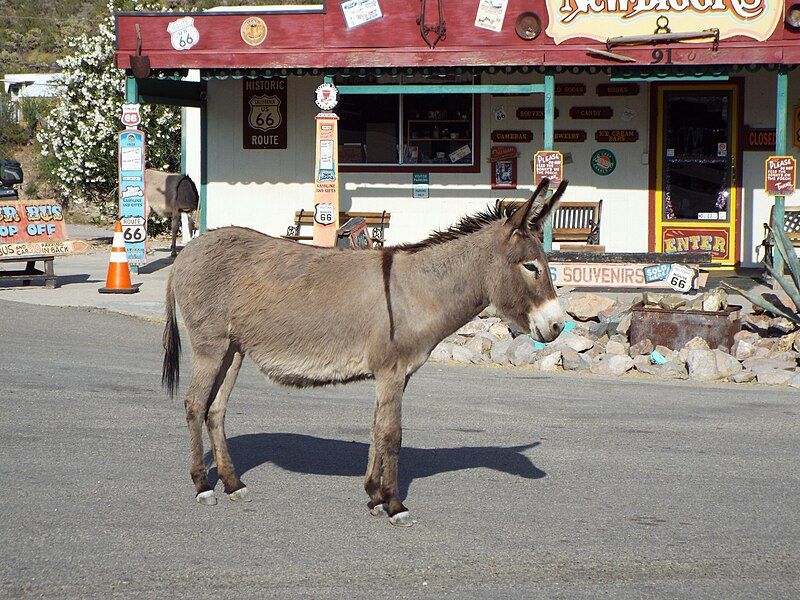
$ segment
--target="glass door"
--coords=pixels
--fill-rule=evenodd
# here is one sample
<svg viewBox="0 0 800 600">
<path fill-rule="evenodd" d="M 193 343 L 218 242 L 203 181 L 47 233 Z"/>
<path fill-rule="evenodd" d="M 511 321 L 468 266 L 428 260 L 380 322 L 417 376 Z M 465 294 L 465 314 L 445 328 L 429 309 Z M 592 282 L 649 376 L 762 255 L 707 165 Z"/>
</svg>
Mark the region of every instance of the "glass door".
<svg viewBox="0 0 800 600">
<path fill-rule="evenodd" d="M 722 265 L 732 265 L 736 263 L 737 200 L 736 177 L 738 118 L 738 91 L 736 83 L 712 87 L 696 85 L 667 85 L 658 87 L 658 144 L 655 195 L 655 250 L 665 252 L 711 252 L 713 262 Z"/>
</svg>

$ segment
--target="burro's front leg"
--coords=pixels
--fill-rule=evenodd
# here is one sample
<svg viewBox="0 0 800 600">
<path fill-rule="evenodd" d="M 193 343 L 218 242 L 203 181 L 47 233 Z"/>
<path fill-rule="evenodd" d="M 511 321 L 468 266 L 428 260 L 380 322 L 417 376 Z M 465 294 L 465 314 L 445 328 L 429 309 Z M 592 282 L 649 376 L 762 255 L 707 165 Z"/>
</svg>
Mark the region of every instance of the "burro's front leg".
<svg viewBox="0 0 800 600">
<path fill-rule="evenodd" d="M 405 375 L 396 368 L 376 374 L 376 403 L 371 432 L 371 444 L 365 482 L 365 489 L 370 498 L 370 507 L 374 516 L 387 512 L 391 525 L 412 526 L 409 510 L 402 504 L 399 494 L 397 477 L 399 457 L 402 439 L 401 414 L 401 404 L 405 383 Z"/>
</svg>

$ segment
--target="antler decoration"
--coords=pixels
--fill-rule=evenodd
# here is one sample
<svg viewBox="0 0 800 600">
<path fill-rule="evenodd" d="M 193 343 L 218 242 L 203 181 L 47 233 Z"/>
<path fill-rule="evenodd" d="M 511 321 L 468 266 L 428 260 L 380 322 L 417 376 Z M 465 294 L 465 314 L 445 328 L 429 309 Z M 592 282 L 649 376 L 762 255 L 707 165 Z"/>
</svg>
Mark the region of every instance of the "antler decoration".
<svg viewBox="0 0 800 600">
<path fill-rule="evenodd" d="M 421 0 L 421 11 L 416 23 L 420 26 L 420 32 L 423 39 L 431 49 L 435 48 L 436 44 L 442 39 L 446 38 L 446 27 L 443 10 L 442 0 L 437 0 L 438 6 L 438 22 L 435 26 L 431 25 L 427 25 L 424 23 L 426 11 L 426 0 Z M 431 33 L 435 33 L 436 37 L 431 41 L 428 36 Z"/>
</svg>

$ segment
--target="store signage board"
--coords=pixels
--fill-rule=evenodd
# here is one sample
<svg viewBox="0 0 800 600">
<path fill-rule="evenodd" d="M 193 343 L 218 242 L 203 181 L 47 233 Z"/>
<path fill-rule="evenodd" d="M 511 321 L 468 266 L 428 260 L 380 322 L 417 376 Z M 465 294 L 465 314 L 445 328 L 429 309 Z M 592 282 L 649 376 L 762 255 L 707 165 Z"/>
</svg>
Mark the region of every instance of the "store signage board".
<svg viewBox="0 0 800 600">
<path fill-rule="evenodd" d="M 729 230 L 725 228 L 679 228 L 665 227 L 662 232 L 662 248 L 665 253 L 712 252 L 712 258 L 716 260 L 725 260 L 729 258 Z"/>
<path fill-rule="evenodd" d="M 425 172 L 414 172 L 412 175 L 412 197 L 418 199 L 429 199 L 429 173 Z"/>
<path fill-rule="evenodd" d="M 602 83 L 597 85 L 596 90 L 597 95 L 602 97 L 607 96 L 634 96 L 638 95 L 640 91 L 640 87 L 638 83 Z"/>
<path fill-rule="evenodd" d="M 127 219 L 146 220 L 144 171 L 145 167 L 145 135 L 142 131 L 135 129 L 127 129 L 117 134 L 118 143 L 119 214 L 121 219 Z M 130 266 L 137 268 L 146 264 L 146 237 L 139 239 L 132 238 L 125 243 L 127 259 Z"/>
<path fill-rule="evenodd" d="M 652 35 L 657 17 L 666 17 L 673 32 L 689 32 L 717 28 L 721 39 L 743 36 L 759 41 L 768 39 L 781 21 L 784 3 L 770 0 L 742 0 L 716 1 L 687 0 L 683 2 L 657 2 L 650 0 L 631 0 L 627 2 L 590 2 L 586 0 L 545 0 L 548 16 L 547 34 L 558 44 L 574 38 L 587 38 L 604 42 L 612 36 Z M 677 4 L 682 4 L 680 11 L 670 7 Z M 707 39 L 697 43 L 708 43 Z"/>
<path fill-rule="evenodd" d="M 587 134 L 585 130 L 554 130 L 554 142 L 565 143 L 581 143 L 587 140 Z"/>
<path fill-rule="evenodd" d="M 571 108 L 569 113 L 571 118 L 576 119 L 610 119 L 613 115 L 613 109 L 609 106 L 576 106 Z"/>
<path fill-rule="evenodd" d="M 696 289 L 703 283 L 698 276 L 698 265 L 659 264 L 655 265 L 643 263 L 602 263 L 556 262 L 550 261 L 550 270 L 554 285 L 580 288 L 587 287 L 622 288 L 676 289 L 670 282 L 681 285 L 681 290 Z M 673 271 L 676 266 L 680 272 L 680 277 Z M 669 276 L 675 273 L 676 277 Z"/>
<path fill-rule="evenodd" d="M 784 196 L 792 194 L 796 187 L 796 159 L 792 156 L 771 156 L 766 159 L 765 168 L 765 190 L 766 194 L 774 196 Z"/>
<path fill-rule="evenodd" d="M 67 242 L 67 234 L 61 205 L 52 200 L 17 200 L 0 201 L 0 257 L 19 256 L 34 254 L 64 254 L 72 252 L 71 242 Z"/>
<path fill-rule="evenodd" d="M 555 94 L 558 96 L 581 96 L 586 94 L 586 85 L 583 83 L 555 83 Z"/>
<path fill-rule="evenodd" d="M 339 210 L 338 149 L 338 116 L 334 113 L 324 112 L 316 115 L 315 165 L 314 172 L 315 181 L 314 196 L 315 215 L 313 230 L 313 245 L 322 246 L 332 247 L 336 245 L 336 231 L 339 226 L 338 218 Z"/>
<path fill-rule="evenodd" d="M 539 151 L 535 153 L 533 162 L 534 172 L 534 184 L 537 185 L 545 178 L 550 180 L 549 187 L 556 187 L 563 180 L 563 155 L 558 151 Z"/>
<path fill-rule="evenodd" d="M 533 133 L 529 130 L 495 130 L 491 132 L 491 141 L 495 142 L 516 143 L 530 143 L 533 139 Z"/>
<path fill-rule="evenodd" d="M 544 107 L 518 107 L 516 111 L 516 118 L 519 120 L 544 120 Z M 554 118 L 559 118 L 559 110 L 555 107 L 554 114 Z"/>
<path fill-rule="evenodd" d="M 618 143 L 630 143 L 638 141 L 639 137 L 638 131 L 633 129 L 621 129 L 617 130 L 607 129 L 600 129 L 595 132 L 595 141 L 599 142 Z"/>
</svg>

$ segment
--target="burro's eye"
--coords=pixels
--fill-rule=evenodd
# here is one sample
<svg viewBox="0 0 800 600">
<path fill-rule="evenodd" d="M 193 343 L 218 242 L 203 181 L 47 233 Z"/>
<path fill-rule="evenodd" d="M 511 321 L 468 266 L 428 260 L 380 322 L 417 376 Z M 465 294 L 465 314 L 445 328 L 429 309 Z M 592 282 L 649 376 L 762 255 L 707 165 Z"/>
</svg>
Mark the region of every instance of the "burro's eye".
<svg viewBox="0 0 800 600">
<path fill-rule="evenodd" d="M 541 272 L 539 266 L 534 262 L 524 262 L 523 265 L 526 270 L 532 273 L 535 278 L 538 278 Z"/>
</svg>

